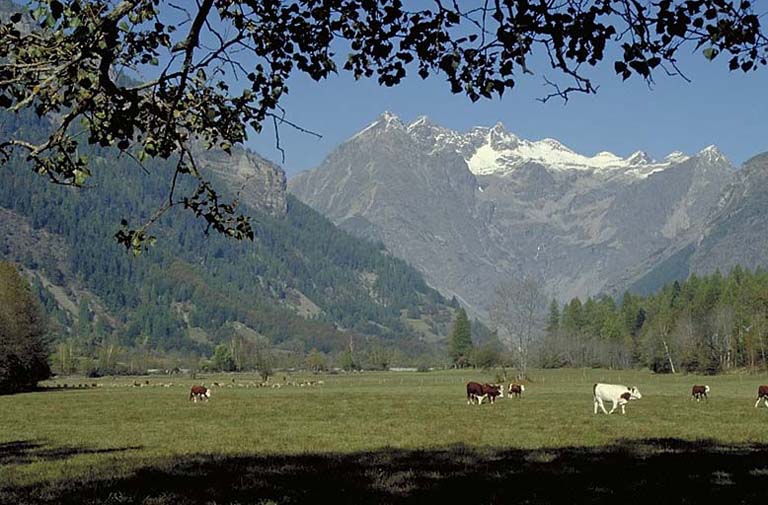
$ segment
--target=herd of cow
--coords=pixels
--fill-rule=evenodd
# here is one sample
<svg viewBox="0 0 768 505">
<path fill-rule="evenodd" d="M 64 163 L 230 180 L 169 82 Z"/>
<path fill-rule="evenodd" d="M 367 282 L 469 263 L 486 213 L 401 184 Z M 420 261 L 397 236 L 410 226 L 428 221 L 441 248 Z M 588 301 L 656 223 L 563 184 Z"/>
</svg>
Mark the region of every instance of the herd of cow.
<svg viewBox="0 0 768 505">
<path fill-rule="evenodd" d="M 619 406 L 625 415 L 625 406 L 632 400 L 637 400 L 643 397 L 637 388 L 614 384 L 595 383 L 593 388 L 594 413 L 597 414 L 599 409 L 606 414 L 612 414 Z M 486 398 L 492 405 L 498 397 L 504 398 L 504 385 L 473 382 L 468 382 L 466 386 L 467 403 L 481 405 Z M 710 390 L 709 385 L 694 385 L 692 389 L 691 398 L 699 401 L 703 399 L 707 400 Z M 759 385 L 755 407 L 758 407 L 761 399 L 768 408 L 768 385 Z M 511 397 L 514 394 L 518 399 L 526 389 L 522 384 L 510 383 L 507 390 L 507 396 Z M 612 409 L 607 412 L 604 403 L 609 400 L 612 404 Z"/>
<path fill-rule="evenodd" d="M 626 404 L 633 400 L 641 399 L 642 395 L 636 387 L 628 387 L 623 385 L 596 383 L 593 388 L 594 413 L 597 414 L 599 409 L 606 414 L 612 414 L 619 406 L 624 415 Z M 487 398 L 489 403 L 494 404 L 497 397 L 504 398 L 504 386 L 499 384 L 480 383 L 471 381 L 466 384 L 467 403 L 481 405 Z M 203 401 L 208 401 L 211 395 L 211 390 L 202 385 L 193 385 L 190 391 L 189 400 L 194 402 Z M 711 388 L 707 385 L 694 385 L 692 389 L 691 398 L 696 400 L 707 399 Z M 520 398 L 525 389 L 524 384 L 510 383 L 507 389 L 507 396 Z M 768 385 L 759 385 L 755 407 L 758 407 L 761 399 L 768 408 Z M 609 400 L 612 404 L 612 409 L 607 412 L 604 403 Z"/>
</svg>

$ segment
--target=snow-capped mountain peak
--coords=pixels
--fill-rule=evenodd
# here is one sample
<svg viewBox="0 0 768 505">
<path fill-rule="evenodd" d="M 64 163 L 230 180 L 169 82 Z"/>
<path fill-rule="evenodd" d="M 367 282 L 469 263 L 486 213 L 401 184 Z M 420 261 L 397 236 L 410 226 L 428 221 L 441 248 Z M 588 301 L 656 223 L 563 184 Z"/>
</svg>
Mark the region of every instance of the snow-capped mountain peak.
<svg viewBox="0 0 768 505">
<path fill-rule="evenodd" d="M 537 141 L 532 141 L 516 138 L 514 145 L 504 146 L 499 146 L 490 141 L 477 147 L 475 151 L 466 157 L 470 170 L 477 175 L 500 174 L 511 172 L 518 166 L 527 163 L 537 163 L 556 170 L 579 170 L 606 171 L 616 169 L 621 169 L 628 172 L 634 168 L 649 166 L 655 164 L 654 160 L 646 153 L 640 150 L 625 158 L 607 151 L 602 151 L 592 156 L 585 156 L 574 151 L 555 139 L 547 138 Z"/>
<path fill-rule="evenodd" d="M 422 115 L 415 120 L 407 126 L 407 130 L 410 131 L 417 128 L 427 126 L 434 126 L 427 116 Z"/>
<path fill-rule="evenodd" d="M 405 126 L 397 115 L 385 110 L 376 120 L 348 139 L 350 141 L 376 131 L 385 131 L 389 129 L 400 129 L 404 130 Z"/>
<path fill-rule="evenodd" d="M 709 145 L 697 153 L 697 157 L 707 162 L 712 163 L 719 163 L 724 161 L 726 162 L 728 161 L 724 154 L 714 145 Z"/>
<path fill-rule="evenodd" d="M 402 124 L 402 123 L 399 117 L 389 111 L 385 111 L 379 116 L 379 121 L 385 121 L 386 123 L 390 123 L 394 121 L 395 121 Z"/>
<path fill-rule="evenodd" d="M 681 163 L 690 159 L 690 156 L 685 154 L 681 151 L 676 150 L 668 154 L 664 159 L 666 162 L 673 163 Z"/>
<path fill-rule="evenodd" d="M 561 143 L 557 140 L 552 138 L 546 138 L 534 143 L 541 146 L 545 146 L 550 148 L 555 151 L 564 151 L 569 153 L 573 153 L 573 151 Z"/>
<path fill-rule="evenodd" d="M 644 165 L 653 164 L 654 160 L 644 151 L 637 151 L 627 157 L 625 161 L 630 165 Z"/>
<path fill-rule="evenodd" d="M 465 158 L 471 172 L 477 175 L 502 175 L 514 172 L 517 167 L 527 163 L 536 163 L 557 171 L 589 171 L 607 175 L 619 173 L 642 178 L 688 160 L 692 157 L 679 151 L 674 151 L 658 162 L 641 149 L 624 158 L 609 151 L 602 151 L 590 156 L 578 153 L 554 138 L 545 138 L 534 141 L 520 138 L 507 130 L 500 121 L 491 127 L 475 127 L 463 133 L 434 124 L 425 116 L 420 116 L 406 126 L 393 112 L 385 111 L 377 120 L 352 138 L 360 136 L 371 130 L 384 131 L 393 129 L 404 132 L 430 152 L 446 150 L 459 153 Z M 695 155 L 712 164 L 727 160 L 715 146 L 709 146 Z"/>
</svg>

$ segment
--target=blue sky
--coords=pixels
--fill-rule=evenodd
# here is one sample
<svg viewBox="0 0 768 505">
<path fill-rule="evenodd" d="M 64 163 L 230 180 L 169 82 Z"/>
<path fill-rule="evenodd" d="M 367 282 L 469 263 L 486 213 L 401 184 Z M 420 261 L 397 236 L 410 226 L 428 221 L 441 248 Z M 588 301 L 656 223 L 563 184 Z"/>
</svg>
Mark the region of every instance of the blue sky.
<svg viewBox="0 0 768 505">
<path fill-rule="evenodd" d="M 303 170 L 316 167 L 335 147 L 374 120 L 383 110 L 389 110 L 408 122 L 423 114 L 438 124 L 458 130 L 502 122 L 510 132 L 527 139 L 555 138 L 578 152 L 589 155 L 605 150 L 624 156 L 639 149 L 658 159 L 675 150 L 694 153 L 713 143 L 737 165 L 758 153 L 768 151 L 768 69 L 762 68 L 748 74 L 727 71 L 727 59 L 720 57 L 710 63 L 698 52 L 680 58 L 682 67 L 692 82 L 660 73 L 651 89 L 644 81 L 633 77 L 624 82 L 612 72 L 612 61 L 608 60 L 590 74 L 600 87 L 596 95 L 574 94 L 567 104 L 554 99 L 544 104 L 536 100 L 548 93 L 541 73 L 521 77 L 512 91 L 508 91 L 503 98 L 472 103 L 465 96 L 451 94 L 448 86 L 439 75 L 424 81 L 414 75 L 393 89 L 381 87 L 373 80 L 356 81 L 346 72 L 318 84 L 297 74 L 289 83 L 289 94 L 282 103 L 290 120 L 323 135 L 320 140 L 286 127 L 281 128 L 281 142 L 286 152 L 284 167 L 289 176 Z M 248 146 L 270 159 L 280 162 L 272 128 L 268 126 L 261 135 L 251 137 Z M 543 76 L 556 77 L 552 70 L 543 69 Z"/>
</svg>

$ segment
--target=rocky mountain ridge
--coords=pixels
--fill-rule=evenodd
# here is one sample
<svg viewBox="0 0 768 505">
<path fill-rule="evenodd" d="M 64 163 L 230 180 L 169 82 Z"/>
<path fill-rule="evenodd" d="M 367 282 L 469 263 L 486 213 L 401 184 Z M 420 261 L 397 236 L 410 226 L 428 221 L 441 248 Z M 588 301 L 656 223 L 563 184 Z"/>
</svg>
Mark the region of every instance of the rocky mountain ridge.
<svg viewBox="0 0 768 505">
<path fill-rule="evenodd" d="M 478 127 L 462 134 L 433 124 L 423 117 L 407 125 L 390 113 L 386 114 L 338 147 L 319 167 L 290 179 L 288 190 L 350 232 L 382 241 L 392 253 L 405 259 L 421 270 L 430 284 L 448 296 L 456 296 L 481 316 L 485 314 L 498 281 L 514 276 L 531 275 L 540 278 L 550 293 L 561 300 L 623 290 L 644 274 L 636 266 L 646 265 L 647 270 L 677 249 L 699 238 L 710 214 L 719 204 L 722 192 L 733 177 L 734 167 L 714 145 L 690 156 L 676 151 L 658 161 L 639 151 L 625 158 L 606 152 L 584 157 L 552 139 L 528 141 L 508 132 L 499 124 L 490 128 Z"/>
</svg>

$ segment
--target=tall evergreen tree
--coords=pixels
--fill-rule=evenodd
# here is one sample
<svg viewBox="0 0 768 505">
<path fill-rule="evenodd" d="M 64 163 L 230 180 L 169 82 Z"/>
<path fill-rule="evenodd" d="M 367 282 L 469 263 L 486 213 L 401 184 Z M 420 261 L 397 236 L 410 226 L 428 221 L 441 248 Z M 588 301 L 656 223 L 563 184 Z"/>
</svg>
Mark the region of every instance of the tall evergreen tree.
<svg viewBox="0 0 768 505">
<path fill-rule="evenodd" d="M 456 313 L 452 330 L 449 339 L 449 352 L 455 366 L 462 367 L 468 365 L 468 359 L 472 350 L 471 327 L 465 310 L 461 307 Z"/>
<path fill-rule="evenodd" d="M 48 378 L 51 374 L 48 360 L 48 350 L 45 325 L 38 302 L 33 298 L 29 285 L 19 274 L 14 266 L 6 262 L 0 262 L 0 392 L 16 392 L 34 387 L 38 381 Z"/>
<path fill-rule="evenodd" d="M 549 312 L 546 331 L 549 335 L 556 333 L 559 328 L 560 324 L 560 311 L 559 306 L 557 300 L 553 298 L 551 301 L 549 308 Z"/>
</svg>

